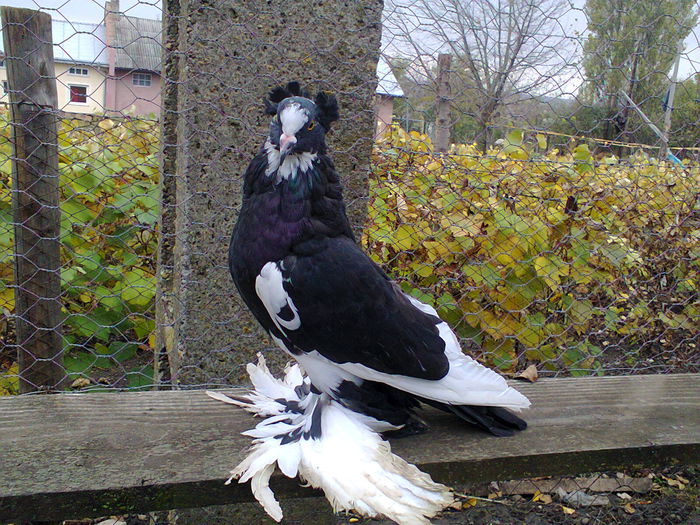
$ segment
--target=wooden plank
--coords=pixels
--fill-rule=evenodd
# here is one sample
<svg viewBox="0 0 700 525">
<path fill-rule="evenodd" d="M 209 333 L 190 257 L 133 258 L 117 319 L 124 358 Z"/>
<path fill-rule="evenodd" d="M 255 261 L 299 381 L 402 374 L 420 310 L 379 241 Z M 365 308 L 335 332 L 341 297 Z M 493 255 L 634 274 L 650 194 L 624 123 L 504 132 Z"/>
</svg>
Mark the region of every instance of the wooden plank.
<svg viewBox="0 0 700 525">
<path fill-rule="evenodd" d="M 33 10 L 3 6 L 0 10 L 3 24 L 3 34 L 12 116 L 14 155 L 12 160 L 13 178 L 13 214 L 15 238 L 15 317 L 21 392 L 60 389 L 65 376 L 62 360 L 60 282 L 60 218 L 56 112 L 57 96 L 53 56 L 51 19 L 49 14 Z"/>
<path fill-rule="evenodd" d="M 437 86 L 437 106 L 435 150 L 439 153 L 445 153 L 449 150 L 452 122 L 450 113 L 451 107 L 451 97 L 450 74 L 452 56 L 449 54 L 439 54 L 438 59 Z"/>
<path fill-rule="evenodd" d="M 242 459 L 251 440 L 239 434 L 256 422 L 242 411 L 208 398 L 203 391 L 164 391 L 160 392 L 71 394 L 0 398 L 0 519 L 58 519 L 241 502 L 252 499 L 248 485 L 222 485 L 230 470 Z M 517 385 L 534 403 L 525 415 L 531 428 L 511 438 L 494 438 L 462 424 L 447 414 L 426 412 L 432 430 L 427 434 L 393 441 L 393 451 L 432 474 L 436 480 L 448 483 L 479 482 L 548 475 L 561 475 L 681 462 L 694 463 L 700 455 L 700 375 L 696 374 L 559 379 Z M 275 487 L 281 497 L 308 495 L 313 492 L 299 488 L 296 481 L 276 478 Z"/>
</svg>

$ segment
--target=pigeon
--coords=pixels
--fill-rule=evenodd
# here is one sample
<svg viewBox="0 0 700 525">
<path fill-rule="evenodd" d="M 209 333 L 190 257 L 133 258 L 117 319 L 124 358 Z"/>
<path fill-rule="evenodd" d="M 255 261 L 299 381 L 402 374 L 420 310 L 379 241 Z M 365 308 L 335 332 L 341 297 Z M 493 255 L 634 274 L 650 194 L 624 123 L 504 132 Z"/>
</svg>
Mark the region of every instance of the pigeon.
<svg viewBox="0 0 700 525">
<path fill-rule="evenodd" d="M 403 292 L 357 245 L 346 213 L 340 178 L 328 153 L 325 137 L 339 114 L 336 97 L 321 90 L 313 99 L 296 81 L 272 90 L 265 100 L 265 110 L 271 117 L 268 137 L 244 174 L 242 206 L 230 240 L 229 269 L 240 296 L 274 343 L 293 360 L 280 380 L 271 374 L 261 355 L 257 364 L 247 365 L 254 389 L 249 396 L 233 397 L 212 391 L 211 397 L 240 406 L 265 419 L 247 434 L 255 439 L 251 453 L 232 473 L 230 480 L 251 481 L 253 493 L 271 517 L 279 521 L 283 514 L 267 483 L 277 466 L 288 477 L 299 476 L 308 484 L 323 490 L 335 510 L 352 510 L 368 517 L 384 516 L 401 524 L 424 524 L 454 500 L 451 491 L 394 454 L 385 438 L 422 433 L 428 430 L 416 411 L 423 405 L 433 406 L 497 436 L 509 436 L 527 424 L 513 413 L 530 406 L 527 398 L 507 384 L 503 377 L 463 353 L 456 335 L 431 307 Z"/>
</svg>

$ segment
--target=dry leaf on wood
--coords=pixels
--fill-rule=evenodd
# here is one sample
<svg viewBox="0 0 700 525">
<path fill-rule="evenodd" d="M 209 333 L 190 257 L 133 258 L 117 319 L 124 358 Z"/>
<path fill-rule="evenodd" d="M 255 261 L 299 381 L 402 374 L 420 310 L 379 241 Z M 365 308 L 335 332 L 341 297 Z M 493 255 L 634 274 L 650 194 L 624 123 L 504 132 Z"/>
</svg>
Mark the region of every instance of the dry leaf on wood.
<svg viewBox="0 0 700 525">
<path fill-rule="evenodd" d="M 515 379 L 524 380 L 533 383 L 538 380 L 538 372 L 536 366 L 533 364 L 528 366 L 525 370 L 515 375 Z"/>
<path fill-rule="evenodd" d="M 70 384 L 71 388 L 75 389 L 84 388 L 90 385 L 91 383 L 90 379 L 83 377 L 81 377 L 76 379 Z"/>
</svg>

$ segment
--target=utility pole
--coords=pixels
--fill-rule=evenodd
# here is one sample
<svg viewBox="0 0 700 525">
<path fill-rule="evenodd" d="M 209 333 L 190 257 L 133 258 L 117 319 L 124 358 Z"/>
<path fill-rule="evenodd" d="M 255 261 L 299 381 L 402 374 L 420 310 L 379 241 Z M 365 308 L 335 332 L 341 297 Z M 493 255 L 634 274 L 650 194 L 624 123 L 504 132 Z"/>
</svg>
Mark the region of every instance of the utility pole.
<svg viewBox="0 0 700 525">
<path fill-rule="evenodd" d="M 662 133 L 659 129 L 647 116 L 639 107 L 624 91 L 625 90 L 620 90 L 619 94 L 620 93 L 626 101 L 639 115 L 642 119 L 653 132 L 658 136 L 662 143 L 661 150 L 662 155 L 665 156 L 668 150 L 668 144 L 666 136 Z"/>
<path fill-rule="evenodd" d="M 666 149 L 668 149 L 669 136 L 670 132 L 673 108 L 680 60 L 684 45 L 682 41 L 679 41 L 677 54 L 671 78 L 671 81 L 668 98 L 666 105 L 664 121 L 664 133 L 666 145 Z M 666 150 L 663 155 L 669 152 Z"/>
</svg>

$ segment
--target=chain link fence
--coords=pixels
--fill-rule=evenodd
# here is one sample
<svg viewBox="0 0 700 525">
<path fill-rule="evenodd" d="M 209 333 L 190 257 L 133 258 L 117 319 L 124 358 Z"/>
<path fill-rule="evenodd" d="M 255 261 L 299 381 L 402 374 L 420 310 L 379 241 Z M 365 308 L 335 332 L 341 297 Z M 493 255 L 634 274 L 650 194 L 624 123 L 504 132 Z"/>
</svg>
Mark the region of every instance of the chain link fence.
<svg viewBox="0 0 700 525">
<path fill-rule="evenodd" d="M 284 26 L 289 8 L 274 2 L 241 6 L 223 2 L 203 3 L 198 9 L 227 29 L 208 32 L 180 15 L 179 2 L 69 1 L 55 5 L 38 0 L 14 3 L 50 14 L 52 59 L 38 72 L 34 54 L 11 55 L 6 37 L 0 67 L 3 92 L 0 103 L 0 396 L 40 390 L 114 390 L 238 384 L 254 351 L 278 354 L 254 325 L 199 295 L 189 304 L 176 293 L 182 283 L 207 280 L 207 270 L 181 273 L 176 258 L 199 258 L 225 277 L 227 264 L 189 238 L 208 234 L 226 250 L 232 217 L 211 223 L 189 204 L 201 199 L 231 215 L 237 206 L 195 179 L 179 190 L 185 163 L 204 173 L 216 166 L 187 155 L 198 148 L 215 148 L 214 156 L 233 159 L 231 172 L 215 174 L 227 180 L 238 177 L 254 150 L 226 141 L 228 127 L 258 146 L 266 136 L 260 96 L 268 89 L 288 81 L 285 71 L 293 65 L 312 72 L 309 84 L 339 93 L 342 113 L 351 104 L 365 103 L 364 114 L 344 114 L 330 148 L 368 179 L 361 191 L 350 188 L 350 206 L 364 249 L 407 293 L 434 306 L 459 336 L 465 351 L 511 378 L 533 364 L 541 377 L 700 372 L 700 34 L 698 2 L 690 0 L 557 0 L 533 1 L 386 0 L 381 17 L 381 51 L 378 64 L 349 58 L 348 41 L 377 28 L 358 22 L 371 11 L 371 2 L 340 2 L 304 13 L 307 30 Z M 16 234 L 31 227 L 13 208 L 23 195 L 51 210 L 31 182 L 19 187 L 17 139 L 23 133 L 33 134 L 37 148 L 55 148 L 59 216 L 54 214 L 59 236 L 41 235 L 17 252 Z M 520 509 L 524 497 L 547 509 L 547 498 L 573 509 L 577 503 L 535 483 L 531 491 L 490 487 L 478 496 Z M 607 490 L 616 504 L 577 511 L 591 523 L 625 522 L 631 490 Z M 246 66 L 266 55 L 282 56 L 277 69 L 227 86 L 228 71 Z M 56 87 L 55 104 L 48 106 L 18 86 L 25 70 Z M 17 119 L 23 103 L 56 120 L 55 141 L 36 136 L 31 120 Z M 237 328 L 239 340 L 213 344 L 181 330 L 186 317 L 196 318 L 202 332 Z M 17 280 L 17 259 L 35 266 L 21 275 L 37 280 L 52 272 L 61 294 L 38 297 L 27 279 Z M 650 481 L 642 499 L 661 485 L 671 489 L 696 474 L 680 471 L 637 475 Z M 55 325 L 36 325 L 32 305 L 59 301 Z M 57 250 L 59 264 L 49 271 L 37 264 L 37 245 Z M 232 282 L 212 283 L 212 294 L 234 302 Z M 59 346 L 39 348 L 31 342 L 48 331 L 58 335 Z M 228 44 L 237 32 L 246 33 L 250 46 L 243 51 Z M 176 45 L 183 33 L 201 31 L 188 50 Z M 199 46 L 210 46 L 213 61 L 194 61 Z M 32 369 L 51 368 L 50 381 L 38 383 Z M 333 75 L 344 68 L 353 71 L 352 87 Z M 564 493 L 591 492 L 592 477 Z M 325 31 L 346 32 L 347 36 L 324 44 Z M 199 350 L 184 350 L 177 341 L 190 336 Z M 183 149 L 176 137 L 198 137 L 191 149 Z M 484 501 L 465 498 L 462 503 L 474 513 Z M 243 348 L 245 358 L 232 364 L 226 356 Z M 480 522 L 469 513 L 448 523 Z M 246 99 L 246 105 L 230 106 L 228 96 Z M 690 505 L 678 503 L 678 516 L 690 514 Z M 373 108 L 357 93 L 372 91 Z M 577 522 L 559 509 L 557 520 Z M 211 111 L 212 120 L 201 119 L 201 107 Z M 11 23 L 3 19 L 2 33 L 14 30 Z M 218 88 L 195 96 L 202 85 Z M 371 114 L 370 128 L 360 121 Z"/>
</svg>

